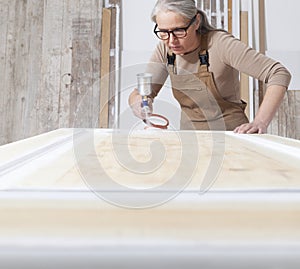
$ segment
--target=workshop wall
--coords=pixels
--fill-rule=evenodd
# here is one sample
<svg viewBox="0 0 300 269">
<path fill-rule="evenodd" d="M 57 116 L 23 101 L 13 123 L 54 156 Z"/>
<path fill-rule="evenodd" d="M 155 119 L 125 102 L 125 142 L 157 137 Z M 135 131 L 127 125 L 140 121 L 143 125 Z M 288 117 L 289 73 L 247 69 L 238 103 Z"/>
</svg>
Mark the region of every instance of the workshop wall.
<svg viewBox="0 0 300 269">
<path fill-rule="evenodd" d="M 283 102 L 269 126 L 268 133 L 273 134 L 279 135 L 285 137 L 300 139 L 300 90 L 288 90 Z"/>
<path fill-rule="evenodd" d="M 100 50 L 102 0 L 43 0 L 39 1 L 29 0 L 0 0 L 0 119 L 0 144 L 6 143 L 21 139 L 55 129 L 63 127 L 92 127 L 98 122 L 99 100 Z"/>
<path fill-rule="evenodd" d="M 101 26 L 103 0 L 42 0 L 38 1 L 28 0 L 0 0 L 0 145 L 59 128 L 66 127 L 97 127 L 100 102 L 100 94 Z M 123 4 L 123 35 L 122 68 L 126 75 L 122 77 L 120 108 L 125 120 L 121 120 L 120 127 L 125 128 L 132 127 L 137 119 L 133 117 L 128 105 L 127 98 L 135 82 L 135 74 L 144 67 L 157 41 L 152 33 L 153 25 L 150 19 L 150 13 L 156 0 L 147 0 L 141 5 L 141 0 L 125 0 Z M 290 90 L 300 90 L 299 57 L 299 37 L 292 33 L 296 20 L 295 12 L 299 9 L 300 5 L 297 1 L 287 0 L 280 20 L 277 20 L 277 9 L 270 8 L 271 4 L 278 6 L 282 4 L 282 0 L 266 0 L 267 54 L 272 57 L 279 60 L 291 70 L 293 77 Z M 269 133 L 300 139 L 300 91 L 289 91 L 283 103 L 271 124 L 269 129 Z M 161 93 L 156 103 L 156 112 L 167 116 L 175 129 L 179 127 L 177 120 L 180 114 L 180 108 L 168 90 Z M 128 74 L 132 75 L 133 82 L 127 83 Z M 161 110 L 169 104 L 166 111 Z M 140 12 L 135 12 L 137 6 Z"/>
<path fill-rule="evenodd" d="M 292 0 L 265 0 L 266 48 L 266 54 L 282 63 L 289 69 L 292 74 L 292 80 L 287 94 L 282 105 L 270 125 L 268 132 L 272 134 L 290 137 L 300 139 L 300 49 L 300 36 L 295 34 L 295 27 L 298 23 L 298 17 L 297 13 L 300 8 L 300 2 Z M 123 0 L 123 37 L 122 68 L 126 74 L 126 79 L 130 75 L 134 78 L 134 74 L 129 74 L 131 70 L 138 70 L 142 71 L 152 52 L 158 41 L 153 34 L 153 24 L 150 19 L 150 15 L 156 0 L 147 0 L 141 5 L 141 0 Z M 176 129 L 179 128 L 180 107 L 170 92 L 169 84 L 164 90 L 160 92 L 154 104 L 155 112 L 160 113 L 168 117 L 172 126 Z M 128 108 L 128 96 L 133 87 L 129 87 L 130 84 L 123 78 L 123 83 L 121 89 L 121 128 L 130 128 L 137 123 L 137 119 L 131 114 L 127 112 Z M 259 22 L 258 15 L 258 0 L 248 0 L 252 2 L 253 10 L 253 44 L 255 49 L 257 49 L 258 43 Z M 137 13 L 135 8 L 131 7 L 139 7 L 139 12 Z M 253 94 L 257 95 L 257 88 Z"/>
</svg>

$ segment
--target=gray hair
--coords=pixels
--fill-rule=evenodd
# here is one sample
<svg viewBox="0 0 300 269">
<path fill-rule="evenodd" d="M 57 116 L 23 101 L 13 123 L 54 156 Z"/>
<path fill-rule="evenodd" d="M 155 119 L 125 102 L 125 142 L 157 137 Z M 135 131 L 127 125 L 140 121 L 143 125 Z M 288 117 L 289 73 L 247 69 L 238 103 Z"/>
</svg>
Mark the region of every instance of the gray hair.
<svg viewBox="0 0 300 269">
<path fill-rule="evenodd" d="M 211 26 L 209 22 L 205 13 L 201 10 L 197 9 L 196 5 L 195 0 L 158 0 L 155 5 L 152 12 L 151 17 L 152 21 L 156 24 L 156 18 L 159 12 L 165 12 L 170 11 L 178 14 L 190 20 L 194 17 L 197 13 L 200 14 L 200 26 L 198 30 L 199 34 L 204 34 L 210 31 L 212 31 L 217 30 L 212 26 Z"/>
</svg>

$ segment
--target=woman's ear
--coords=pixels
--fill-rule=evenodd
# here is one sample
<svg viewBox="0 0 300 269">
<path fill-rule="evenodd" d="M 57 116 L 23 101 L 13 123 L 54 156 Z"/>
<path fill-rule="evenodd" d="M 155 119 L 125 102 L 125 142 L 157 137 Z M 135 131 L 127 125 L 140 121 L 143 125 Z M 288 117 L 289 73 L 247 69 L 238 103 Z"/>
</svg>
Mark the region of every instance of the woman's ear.
<svg viewBox="0 0 300 269">
<path fill-rule="evenodd" d="M 196 19 L 196 24 L 195 22 L 196 28 L 198 30 L 200 26 L 201 18 L 200 14 L 198 12 Z"/>
</svg>

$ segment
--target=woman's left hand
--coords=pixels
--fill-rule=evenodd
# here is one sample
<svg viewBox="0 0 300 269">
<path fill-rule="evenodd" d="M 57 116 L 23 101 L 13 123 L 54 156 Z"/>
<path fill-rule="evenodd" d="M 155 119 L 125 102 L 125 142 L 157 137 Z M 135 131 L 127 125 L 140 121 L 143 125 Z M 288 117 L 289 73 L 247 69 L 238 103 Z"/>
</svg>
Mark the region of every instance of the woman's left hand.
<svg viewBox="0 0 300 269">
<path fill-rule="evenodd" d="M 254 133 L 263 134 L 267 132 L 267 125 L 262 122 L 254 121 L 250 123 L 243 124 L 239 126 L 234 129 L 234 133 L 245 134 L 252 134 Z"/>
<path fill-rule="evenodd" d="M 286 91 L 286 87 L 277 85 L 270 85 L 267 89 L 262 103 L 253 121 L 254 122 L 243 124 L 234 129 L 234 133 L 245 134 L 251 134 L 255 133 L 262 134 L 267 132 L 267 128 L 273 118 L 281 103 L 284 97 Z"/>
</svg>

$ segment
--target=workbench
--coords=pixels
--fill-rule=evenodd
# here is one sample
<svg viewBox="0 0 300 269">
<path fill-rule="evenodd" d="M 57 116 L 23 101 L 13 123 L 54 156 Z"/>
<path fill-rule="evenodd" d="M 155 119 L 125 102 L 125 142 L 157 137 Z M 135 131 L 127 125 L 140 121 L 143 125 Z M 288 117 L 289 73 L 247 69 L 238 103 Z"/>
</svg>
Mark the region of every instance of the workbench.
<svg viewBox="0 0 300 269">
<path fill-rule="evenodd" d="M 0 146 L 0 268 L 177 268 L 240 268 L 300 268 L 300 141 L 269 135 L 240 135 L 229 132 L 152 130 L 134 131 L 103 129 L 60 129 L 6 145 Z"/>
</svg>

